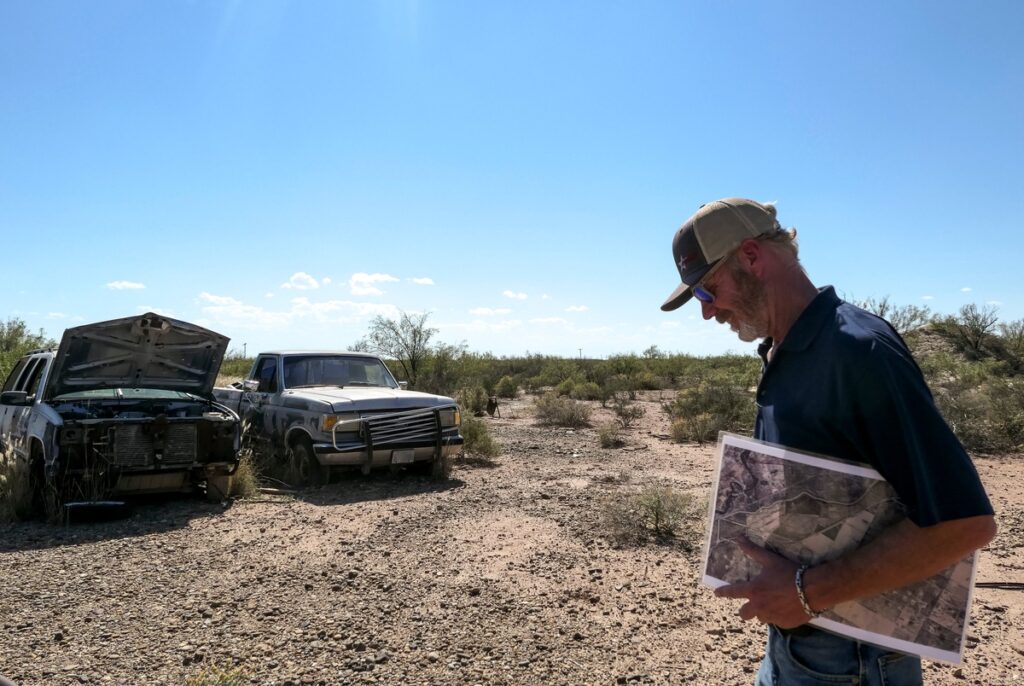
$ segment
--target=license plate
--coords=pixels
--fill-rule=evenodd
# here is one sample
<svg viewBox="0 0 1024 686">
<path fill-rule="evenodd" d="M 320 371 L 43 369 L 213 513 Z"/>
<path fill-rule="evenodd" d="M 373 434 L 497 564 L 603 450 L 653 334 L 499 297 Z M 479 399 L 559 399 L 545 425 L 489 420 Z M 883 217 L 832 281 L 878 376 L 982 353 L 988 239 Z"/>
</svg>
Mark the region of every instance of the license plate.
<svg viewBox="0 0 1024 686">
<path fill-rule="evenodd" d="M 414 460 L 414 449 L 407 449 L 405 450 L 396 450 L 392 451 L 392 464 L 399 464 L 412 463 Z"/>
</svg>

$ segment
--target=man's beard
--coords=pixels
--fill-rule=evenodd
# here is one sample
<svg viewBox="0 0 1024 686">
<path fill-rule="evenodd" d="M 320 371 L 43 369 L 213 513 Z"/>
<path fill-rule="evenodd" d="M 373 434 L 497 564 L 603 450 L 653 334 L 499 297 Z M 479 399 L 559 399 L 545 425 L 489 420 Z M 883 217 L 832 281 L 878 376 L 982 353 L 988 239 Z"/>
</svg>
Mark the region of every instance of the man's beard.
<svg viewBox="0 0 1024 686">
<path fill-rule="evenodd" d="M 741 268 L 735 268 L 731 275 L 736 286 L 738 301 L 743 304 L 734 310 L 726 310 L 715 317 L 721 323 L 728 321 L 730 325 L 736 332 L 741 341 L 751 342 L 768 336 L 768 321 L 766 305 L 766 299 L 763 285 L 758 279 Z"/>
</svg>

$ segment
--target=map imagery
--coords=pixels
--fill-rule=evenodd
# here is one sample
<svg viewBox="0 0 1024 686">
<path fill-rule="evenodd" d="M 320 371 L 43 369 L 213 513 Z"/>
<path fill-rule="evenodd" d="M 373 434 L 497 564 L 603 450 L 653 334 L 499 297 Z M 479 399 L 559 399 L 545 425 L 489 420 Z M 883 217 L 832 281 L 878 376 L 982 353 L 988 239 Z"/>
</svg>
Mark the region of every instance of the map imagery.
<svg viewBox="0 0 1024 686">
<path fill-rule="evenodd" d="M 734 541 L 743 536 L 796 562 L 812 565 L 828 561 L 861 546 L 904 517 L 904 510 L 891 486 L 873 469 L 803 454 L 732 435 L 724 435 L 719 446 L 719 462 L 709 534 L 705 550 L 705 582 L 715 587 L 752 578 L 760 567 L 744 555 Z M 974 571 L 973 555 L 923 581 L 873 597 L 840 604 L 810 623 L 849 637 L 948 662 L 960 663 Z"/>
</svg>

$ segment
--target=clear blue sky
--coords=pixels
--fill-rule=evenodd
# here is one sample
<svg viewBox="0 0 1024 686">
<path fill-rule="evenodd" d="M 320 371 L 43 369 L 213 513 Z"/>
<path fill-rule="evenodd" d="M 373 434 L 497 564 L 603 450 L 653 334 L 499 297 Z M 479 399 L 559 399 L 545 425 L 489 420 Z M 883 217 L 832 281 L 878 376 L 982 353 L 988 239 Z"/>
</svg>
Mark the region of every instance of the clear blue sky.
<svg viewBox="0 0 1024 686">
<path fill-rule="evenodd" d="M 361 337 L 373 315 L 429 311 L 439 339 L 481 352 L 600 356 L 648 348 L 699 354 L 752 350 L 725 327 L 702 321 L 694 304 L 666 314 L 658 308 L 679 280 L 669 252 L 674 230 L 703 202 L 733 194 L 778 203 L 780 221 L 800 230 L 802 259 L 815 284 L 832 284 L 849 298 L 882 297 L 950 314 L 966 303 L 996 303 L 1003 321 L 1024 318 L 1021 260 L 1024 225 L 1024 2 L 560 2 L 73 1 L 9 0 L 0 5 L 0 228 L 4 260 L 0 318 L 18 317 L 58 338 L 65 327 L 153 309 L 224 332 L 237 349 L 346 347 Z"/>
</svg>

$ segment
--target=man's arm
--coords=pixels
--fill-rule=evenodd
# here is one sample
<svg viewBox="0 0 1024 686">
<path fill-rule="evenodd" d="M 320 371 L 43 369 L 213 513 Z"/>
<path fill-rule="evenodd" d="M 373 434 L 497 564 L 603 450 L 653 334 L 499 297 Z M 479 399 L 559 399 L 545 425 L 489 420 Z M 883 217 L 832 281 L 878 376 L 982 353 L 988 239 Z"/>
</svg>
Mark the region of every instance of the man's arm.
<svg viewBox="0 0 1024 686">
<path fill-rule="evenodd" d="M 947 521 L 926 527 L 919 527 L 908 519 L 898 522 L 866 545 L 839 558 L 808 569 L 804 576 L 805 595 L 812 610 L 823 610 L 844 602 L 875 595 L 925 579 L 945 569 L 992 540 L 996 532 L 994 516 L 983 515 Z M 739 615 L 745 620 L 755 619 L 784 628 L 791 628 L 806 623 L 809 618 L 803 610 L 796 593 L 795 582 L 796 563 L 742 540 L 740 546 L 746 554 L 762 566 L 762 572 L 751 580 L 721 587 L 714 592 L 721 597 L 744 598 L 748 601 L 740 608 Z"/>
</svg>

